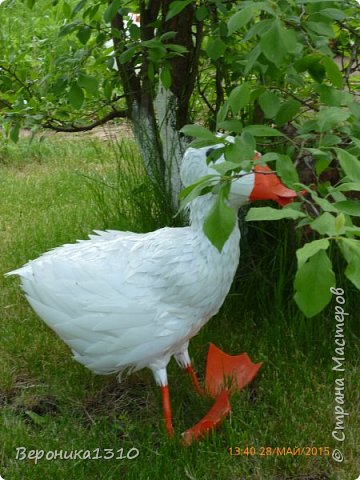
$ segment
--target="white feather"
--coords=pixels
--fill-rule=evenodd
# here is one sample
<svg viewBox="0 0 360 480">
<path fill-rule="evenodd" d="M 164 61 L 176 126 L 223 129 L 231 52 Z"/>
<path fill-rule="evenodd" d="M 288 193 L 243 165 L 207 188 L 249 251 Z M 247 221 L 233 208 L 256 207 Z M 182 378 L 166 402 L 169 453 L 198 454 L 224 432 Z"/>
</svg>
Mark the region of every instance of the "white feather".
<svg viewBox="0 0 360 480">
<path fill-rule="evenodd" d="M 97 373 L 106 374 L 126 369 L 135 370 L 148 366 L 154 370 L 159 371 L 164 368 L 172 355 L 181 353 L 187 346 L 188 342 L 199 330 L 220 308 L 230 288 L 239 261 L 239 230 L 236 226 L 220 254 L 203 233 L 203 222 L 214 203 L 215 195 L 208 194 L 192 201 L 190 208 L 191 225 L 183 228 L 164 228 L 147 234 L 113 231 L 97 231 L 86 240 L 56 248 L 21 268 L 9 273 L 19 275 L 22 280 L 22 286 L 30 303 L 39 316 L 57 333 L 72 350 L 76 360 Z M 182 167 L 182 178 L 185 185 L 189 185 L 202 176 L 214 172 L 206 163 L 206 148 L 196 150 L 189 148 L 185 154 Z M 234 182 L 234 191 L 239 197 L 239 205 L 247 199 L 253 186 L 253 175 L 247 175 L 245 180 L 239 179 Z"/>
</svg>

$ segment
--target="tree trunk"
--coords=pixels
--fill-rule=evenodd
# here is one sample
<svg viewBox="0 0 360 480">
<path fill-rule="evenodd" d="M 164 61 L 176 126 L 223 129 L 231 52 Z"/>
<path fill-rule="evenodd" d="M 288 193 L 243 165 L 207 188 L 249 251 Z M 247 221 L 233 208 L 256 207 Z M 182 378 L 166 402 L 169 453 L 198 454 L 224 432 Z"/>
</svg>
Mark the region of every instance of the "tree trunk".
<svg viewBox="0 0 360 480">
<path fill-rule="evenodd" d="M 170 194 L 172 207 L 175 211 L 178 207 L 178 197 L 182 187 L 180 176 L 180 171 L 181 161 L 186 148 L 187 142 L 184 136 L 181 136 L 177 127 L 178 114 L 179 110 L 177 98 L 170 90 L 166 90 L 160 83 L 155 101 L 155 108 L 157 116 L 159 132 L 162 143 L 163 155 L 165 167 L 164 176 L 165 185 Z"/>
<path fill-rule="evenodd" d="M 121 63 L 119 57 L 126 49 L 124 21 L 121 15 L 117 12 L 112 21 L 112 28 L 122 34 L 113 36 L 116 60 L 127 103 L 128 115 L 132 123 L 133 132 L 141 153 L 146 170 L 150 178 L 167 199 L 171 211 L 175 213 L 178 208 L 178 196 L 181 190 L 180 169 L 181 160 L 186 147 L 186 141 L 179 132 L 182 126 L 189 122 L 189 103 L 195 85 L 202 32 L 202 24 L 198 23 L 195 43 L 192 37 L 192 27 L 195 7 L 191 4 L 178 15 L 169 21 L 163 21 L 161 29 L 162 33 L 173 31 L 177 32 L 174 42 L 187 48 L 187 53 L 170 59 L 171 73 L 171 86 L 168 91 L 162 86 L 160 80 L 156 88 L 153 80 L 148 76 L 149 59 L 144 53 L 140 72 L 137 68 L 134 59 L 130 60 L 125 64 Z M 153 23 L 160 15 L 165 18 L 170 4 L 169 0 L 157 0 L 149 2 L 140 1 L 140 33 L 141 41 L 151 40 L 156 35 Z"/>
</svg>

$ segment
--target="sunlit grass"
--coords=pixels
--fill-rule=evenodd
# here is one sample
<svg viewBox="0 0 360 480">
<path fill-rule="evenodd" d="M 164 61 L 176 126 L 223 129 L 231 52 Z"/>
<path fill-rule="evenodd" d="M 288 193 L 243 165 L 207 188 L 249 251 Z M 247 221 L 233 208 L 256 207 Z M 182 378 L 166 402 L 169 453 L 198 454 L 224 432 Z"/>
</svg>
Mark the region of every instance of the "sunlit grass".
<svg viewBox="0 0 360 480">
<path fill-rule="evenodd" d="M 176 436 L 173 441 L 168 441 L 163 428 L 160 395 L 149 371 L 141 371 L 126 379 L 119 385 L 115 377 L 98 377 L 73 361 L 67 347 L 32 311 L 20 290 L 17 279 L 0 277 L 1 312 L 0 325 L 0 474 L 6 479 L 153 479 L 197 479 L 250 480 L 311 479 L 354 480 L 360 472 L 359 451 L 359 372 L 358 323 L 355 292 L 345 283 L 349 310 L 353 313 L 346 331 L 346 408 L 350 415 L 346 422 L 346 441 L 342 447 L 345 463 L 337 466 L 328 456 L 229 456 L 228 447 L 265 447 L 337 446 L 331 435 L 334 425 L 334 376 L 332 358 L 334 354 L 334 326 L 332 306 L 321 316 L 308 321 L 298 312 L 291 298 L 292 259 L 295 239 L 283 233 L 286 223 L 271 227 L 271 233 L 251 229 L 242 245 L 242 266 L 229 296 L 222 310 L 192 341 L 191 350 L 199 374 L 203 379 L 208 345 L 211 341 L 230 354 L 247 351 L 254 361 L 265 362 L 260 375 L 249 388 L 232 398 L 232 414 L 220 430 L 187 450 L 178 444 L 178 434 L 198 421 L 210 409 L 211 401 L 200 398 L 192 391 L 188 380 L 172 361 L 168 370 Z M 158 207 L 156 194 L 147 181 L 139 157 L 131 144 L 123 144 L 120 150 L 114 144 L 87 139 L 62 139 L 50 138 L 41 143 L 21 143 L 8 149 L 0 167 L 0 272 L 4 273 L 51 248 L 86 237 L 93 229 L 116 228 L 144 231 L 171 221 Z M 16 460 L 16 447 L 43 450 L 93 450 L 97 448 L 124 449 L 139 448 L 140 454 L 135 460 L 41 460 L 35 465 L 33 460 Z"/>
</svg>

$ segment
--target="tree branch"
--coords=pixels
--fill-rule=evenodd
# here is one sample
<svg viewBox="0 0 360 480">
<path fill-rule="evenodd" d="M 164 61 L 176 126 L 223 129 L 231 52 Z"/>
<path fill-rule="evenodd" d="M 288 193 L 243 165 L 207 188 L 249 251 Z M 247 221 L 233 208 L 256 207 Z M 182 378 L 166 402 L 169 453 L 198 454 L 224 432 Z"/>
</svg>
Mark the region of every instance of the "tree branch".
<svg viewBox="0 0 360 480">
<path fill-rule="evenodd" d="M 30 97 L 33 97 L 33 93 L 30 87 L 20 79 L 17 75 L 15 71 L 12 71 L 10 67 L 6 67 L 5 65 L 1 64 L 0 65 L 0 70 L 4 70 L 6 72 L 15 79 L 15 81 L 19 83 L 28 93 Z"/>
<path fill-rule="evenodd" d="M 53 130 L 59 132 L 80 132 L 89 131 L 93 129 L 98 126 L 102 125 L 115 118 L 128 118 L 128 114 L 127 110 L 113 110 L 106 115 L 102 118 L 88 125 L 81 126 L 77 126 L 72 123 L 70 127 L 65 127 L 60 121 L 53 119 L 41 125 L 45 128 Z M 54 122 L 58 122 L 57 126 Z"/>
<path fill-rule="evenodd" d="M 216 113 L 215 109 L 207 98 L 205 94 L 205 88 L 202 90 L 201 88 L 199 76 L 197 78 L 197 86 L 198 92 L 200 96 L 203 100 L 207 106 L 210 112 L 214 115 L 216 114 Z"/>
<path fill-rule="evenodd" d="M 198 69 L 199 61 L 201 50 L 201 46 L 203 35 L 203 22 L 197 21 L 196 24 L 196 36 L 195 45 L 192 57 L 190 64 L 191 68 L 190 69 L 189 80 L 185 92 L 184 96 L 188 105 L 190 100 L 190 99 L 195 87 L 197 76 L 198 78 Z"/>
<path fill-rule="evenodd" d="M 121 40 L 117 35 L 113 35 L 112 37 L 115 49 L 115 59 L 126 98 L 127 106 L 130 112 L 135 99 L 139 102 L 139 98 L 141 87 L 139 78 L 136 76 L 136 72 L 133 60 L 129 60 L 126 65 L 120 62 L 119 55 L 126 50 L 126 32 L 123 17 L 118 13 L 116 13 L 111 22 L 111 28 L 121 33 Z"/>
</svg>

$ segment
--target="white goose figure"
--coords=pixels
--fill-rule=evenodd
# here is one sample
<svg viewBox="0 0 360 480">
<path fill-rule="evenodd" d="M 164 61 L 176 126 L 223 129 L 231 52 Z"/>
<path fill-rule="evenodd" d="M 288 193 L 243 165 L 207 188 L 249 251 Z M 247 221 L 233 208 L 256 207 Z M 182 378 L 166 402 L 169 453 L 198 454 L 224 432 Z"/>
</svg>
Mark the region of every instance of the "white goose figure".
<svg viewBox="0 0 360 480">
<path fill-rule="evenodd" d="M 229 290 L 239 262 L 240 227 L 235 227 L 220 253 L 203 233 L 203 222 L 215 202 L 215 194 L 209 193 L 193 200 L 190 205 L 190 226 L 179 228 L 164 228 L 145 234 L 116 231 L 97 232 L 88 239 L 56 248 L 29 262 L 25 266 L 9 273 L 19 275 L 28 301 L 36 312 L 63 340 L 71 349 L 76 360 L 98 374 L 120 373 L 126 369 L 133 371 L 147 367 L 152 370 L 157 384 L 161 386 L 166 427 L 169 434 L 173 433 L 166 367 L 172 356 L 191 374 L 196 387 L 200 389 L 193 371 L 188 351 L 189 341 L 220 308 Z M 236 210 L 250 199 L 273 199 L 284 205 L 297 195 L 282 185 L 277 177 L 266 167 L 256 167 L 254 172 L 232 181 L 229 203 Z M 197 149 L 189 148 L 184 155 L 181 171 L 182 181 L 186 187 L 208 173 L 216 173 L 206 162 L 209 147 Z M 222 156 L 217 162 L 225 161 Z"/>
</svg>

